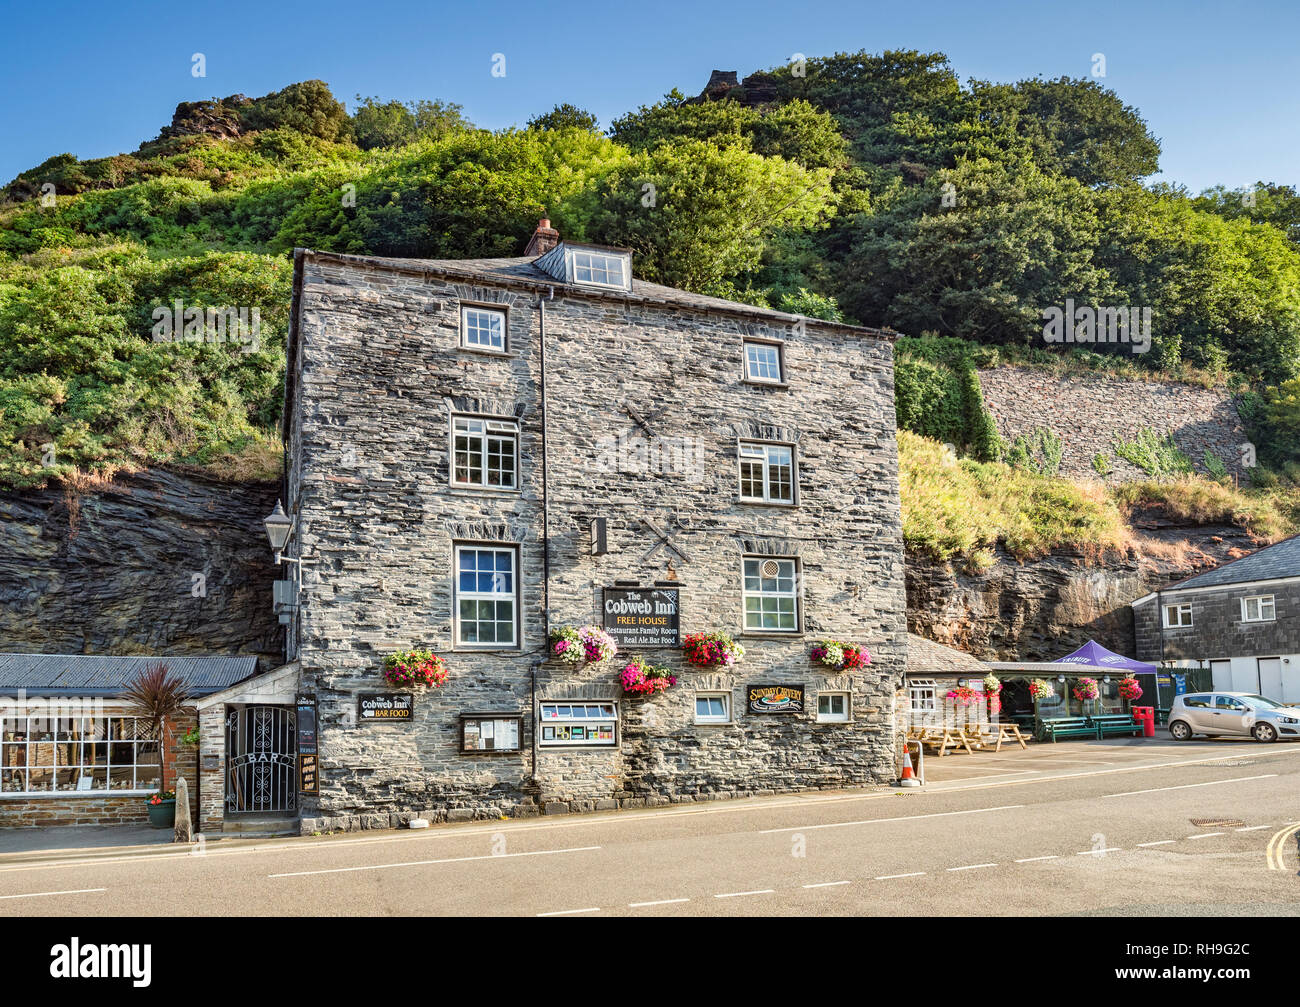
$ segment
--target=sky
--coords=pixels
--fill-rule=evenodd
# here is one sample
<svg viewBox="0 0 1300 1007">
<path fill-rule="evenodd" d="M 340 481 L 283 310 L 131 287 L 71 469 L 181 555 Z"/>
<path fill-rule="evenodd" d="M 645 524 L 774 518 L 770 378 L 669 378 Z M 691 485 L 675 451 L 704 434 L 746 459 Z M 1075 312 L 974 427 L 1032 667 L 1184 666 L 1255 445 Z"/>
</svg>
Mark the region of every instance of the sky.
<svg viewBox="0 0 1300 1007">
<path fill-rule="evenodd" d="M 1033 76 L 1092 77 L 1097 53 L 1105 57 L 1104 84 L 1140 111 L 1163 148 L 1160 179 L 1198 190 L 1220 183 L 1236 189 L 1259 181 L 1300 184 L 1299 2 L 1295 0 L 1074 2 L 991 0 L 890 2 L 833 0 L 646 2 L 535 0 L 526 3 L 426 2 L 394 3 L 387 0 L 194 4 L 66 1 L 51 9 L 33 8 L 31 19 L 11 19 L 0 40 L 0 185 L 59 152 L 90 158 L 132 151 L 168 123 L 177 102 L 243 93 L 253 98 L 303 79 L 322 78 L 351 110 L 356 94 L 406 100 L 428 98 L 460 103 L 473 123 L 492 130 L 518 124 L 558 103 L 571 102 L 609 121 L 673 89 L 698 94 L 713 69 L 737 70 L 740 76 L 786 62 L 795 52 L 810 56 L 862 50 L 909 49 L 946 52 L 960 77 L 1008 82 Z M 504 77 L 491 73 L 498 53 L 504 57 Z M 193 75 L 197 53 L 202 53 L 206 76 Z"/>
</svg>

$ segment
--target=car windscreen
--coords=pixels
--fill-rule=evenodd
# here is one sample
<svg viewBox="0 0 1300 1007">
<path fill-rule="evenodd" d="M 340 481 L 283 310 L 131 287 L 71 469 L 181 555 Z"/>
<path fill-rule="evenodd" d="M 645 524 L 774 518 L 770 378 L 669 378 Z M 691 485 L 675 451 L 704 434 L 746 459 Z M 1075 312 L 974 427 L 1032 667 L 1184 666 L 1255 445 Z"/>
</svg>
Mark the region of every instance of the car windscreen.
<svg viewBox="0 0 1300 1007">
<path fill-rule="evenodd" d="M 1246 695 L 1239 698 L 1250 705 L 1263 708 L 1281 708 L 1283 704 L 1274 701 L 1260 695 Z"/>
</svg>

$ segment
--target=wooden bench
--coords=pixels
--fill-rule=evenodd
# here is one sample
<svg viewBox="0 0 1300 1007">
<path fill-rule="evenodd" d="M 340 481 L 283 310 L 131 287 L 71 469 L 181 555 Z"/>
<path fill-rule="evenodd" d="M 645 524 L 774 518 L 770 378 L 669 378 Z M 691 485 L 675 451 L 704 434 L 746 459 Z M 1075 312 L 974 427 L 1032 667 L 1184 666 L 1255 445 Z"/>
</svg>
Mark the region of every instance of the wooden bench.
<svg viewBox="0 0 1300 1007">
<path fill-rule="evenodd" d="M 1110 735 L 1128 735 L 1132 736 L 1141 735 L 1143 728 L 1142 724 L 1133 720 L 1131 714 L 1114 714 L 1110 715 L 1094 715 L 1088 719 L 1097 727 L 1097 736 L 1101 738 Z"/>
<path fill-rule="evenodd" d="M 1044 719 L 1040 722 L 1043 737 L 1055 743 L 1058 737 L 1088 737 L 1099 738 L 1098 727 L 1087 717 L 1072 717 L 1070 718 L 1054 718 Z"/>
<path fill-rule="evenodd" d="M 954 728 L 931 727 L 922 729 L 921 733 L 918 739 L 922 744 L 931 748 L 941 758 L 948 753 L 949 749 L 955 750 L 963 748 L 969 754 L 973 754 L 968 740 L 961 731 Z"/>
</svg>

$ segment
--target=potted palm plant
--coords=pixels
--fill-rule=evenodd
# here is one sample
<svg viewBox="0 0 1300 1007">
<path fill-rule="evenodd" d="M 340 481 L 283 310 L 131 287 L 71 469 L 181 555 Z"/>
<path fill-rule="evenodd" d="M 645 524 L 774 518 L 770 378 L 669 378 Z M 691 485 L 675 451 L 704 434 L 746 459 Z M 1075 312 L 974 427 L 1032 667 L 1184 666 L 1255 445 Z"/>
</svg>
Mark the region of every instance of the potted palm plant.
<svg viewBox="0 0 1300 1007">
<path fill-rule="evenodd" d="M 173 828 L 175 816 L 175 792 L 167 787 L 167 764 L 165 752 L 165 725 L 168 720 L 175 720 L 183 711 L 189 697 L 181 679 L 172 673 L 164 661 L 145 666 L 122 692 L 133 714 L 149 722 L 152 726 L 157 739 L 160 768 L 160 789 L 149 796 L 146 803 L 150 824 L 154 828 Z"/>
</svg>

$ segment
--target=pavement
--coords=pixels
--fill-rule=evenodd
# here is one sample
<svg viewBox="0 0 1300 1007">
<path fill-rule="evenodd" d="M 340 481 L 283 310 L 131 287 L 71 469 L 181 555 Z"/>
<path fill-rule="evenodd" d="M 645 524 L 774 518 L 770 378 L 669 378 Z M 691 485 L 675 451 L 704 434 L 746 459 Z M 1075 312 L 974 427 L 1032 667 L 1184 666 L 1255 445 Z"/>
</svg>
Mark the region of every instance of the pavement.
<svg viewBox="0 0 1300 1007">
<path fill-rule="evenodd" d="M 1295 834 L 1300 824 L 1300 744 L 1119 739 L 1031 746 L 1030 750 L 927 758 L 925 788 L 806 793 L 782 797 L 587 815 L 440 826 L 428 830 L 208 843 L 193 847 L 0 854 L 0 915 L 463 915 L 604 916 L 897 915 L 901 916 L 1028 915 L 1295 916 L 1300 910 Z"/>
</svg>

